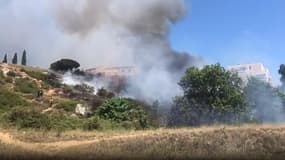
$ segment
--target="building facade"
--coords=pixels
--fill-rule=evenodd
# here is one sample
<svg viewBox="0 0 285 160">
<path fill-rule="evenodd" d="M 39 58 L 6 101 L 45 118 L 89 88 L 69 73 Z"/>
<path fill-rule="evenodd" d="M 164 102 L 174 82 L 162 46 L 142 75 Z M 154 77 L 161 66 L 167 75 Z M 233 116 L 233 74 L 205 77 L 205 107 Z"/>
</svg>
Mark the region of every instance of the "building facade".
<svg viewBox="0 0 285 160">
<path fill-rule="evenodd" d="M 240 78 L 246 83 L 247 83 L 248 79 L 249 78 L 253 77 L 257 79 L 271 84 L 272 80 L 272 78 L 268 69 L 264 67 L 265 66 L 261 63 L 257 63 L 255 64 L 242 64 L 238 65 L 230 66 L 228 68 L 229 71 L 237 73 Z"/>
<path fill-rule="evenodd" d="M 96 67 L 98 68 L 94 68 L 86 70 L 86 72 L 90 73 L 94 75 L 96 75 L 100 74 L 101 76 L 108 77 L 130 77 L 135 75 L 136 73 L 135 67 Z"/>
</svg>

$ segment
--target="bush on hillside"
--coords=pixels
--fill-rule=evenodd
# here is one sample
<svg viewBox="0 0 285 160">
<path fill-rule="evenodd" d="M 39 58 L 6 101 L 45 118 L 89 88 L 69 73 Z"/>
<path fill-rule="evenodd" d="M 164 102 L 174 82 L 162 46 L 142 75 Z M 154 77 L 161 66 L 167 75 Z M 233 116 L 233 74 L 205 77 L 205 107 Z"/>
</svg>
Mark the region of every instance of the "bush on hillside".
<svg viewBox="0 0 285 160">
<path fill-rule="evenodd" d="M 18 95 L 14 93 L 4 89 L 0 89 L 0 109 L 5 110 L 6 110 L 13 107 L 20 106 L 26 106 L 27 104 L 27 102 Z"/>
<path fill-rule="evenodd" d="M 83 129 L 84 121 L 84 120 L 77 117 L 72 117 L 60 112 L 55 112 L 48 114 L 44 114 L 39 111 L 41 110 L 38 110 L 32 107 L 16 107 L 11 110 L 6 117 L 7 117 L 7 121 L 11 124 L 15 126 L 19 129 L 30 128 L 35 129 L 48 130 L 61 131 L 77 129 Z"/>
<path fill-rule="evenodd" d="M 100 117 L 104 119 L 113 121 L 118 123 L 129 122 L 137 129 L 145 128 L 149 127 L 148 118 L 148 114 L 144 111 L 142 106 L 138 105 L 135 101 L 131 99 L 121 98 L 112 98 L 114 99 L 107 100 L 98 108 L 97 112 L 99 116 Z"/>
<path fill-rule="evenodd" d="M 56 107 L 58 109 L 62 109 L 67 112 L 74 112 L 77 104 L 79 104 L 79 102 L 71 100 L 63 100 L 59 102 Z"/>
<path fill-rule="evenodd" d="M 41 71 L 29 70 L 25 70 L 24 68 L 24 72 L 29 75 L 29 76 L 38 80 L 47 81 L 48 79 L 48 74 L 46 74 Z"/>
<path fill-rule="evenodd" d="M 58 88 L 61 86 L 60 81 L 59 81 L 57 76 L 53 73 L 50 73 L 38 70 L 28 69 L 24 69 L 23 67 L 22 71 L 29 75 L 29 76 L 38 80 L 42 80 L 40 81 L 45 82 L 43 84 L 45 88 L 49 88 L 47 87 L 50 86 Z"/>
<path fill-rule="evenodd" d="M 20 78 L 22 79 L 17 79 L 16 82 L 15 90 L 19 92 L 26 93 L 26 94 L 33 93 L 33 94 L 37 92 L 38 90 L 38 89 L 35 83 L 27 79 L 24 79 Z"/>
<path fill-rule="evenodd" d="M 97 117 L 93 117 L 88 119 L 84 122 L 83 127 L 83 129 L 88 131 L 102 129 L 99 118 Z"/>
<path fill-rule="evenodd" d="M 49 130 L 51 126 L 49 124 L 49 120 L 47 116 L 32 108 L 24 107 L 18 107 L 14 108 L 9 112 L 8 117 L 7 117 L 9 122 L 15 125 L 18 129 L 25 128 L 44 129 Z"/>
</svg>

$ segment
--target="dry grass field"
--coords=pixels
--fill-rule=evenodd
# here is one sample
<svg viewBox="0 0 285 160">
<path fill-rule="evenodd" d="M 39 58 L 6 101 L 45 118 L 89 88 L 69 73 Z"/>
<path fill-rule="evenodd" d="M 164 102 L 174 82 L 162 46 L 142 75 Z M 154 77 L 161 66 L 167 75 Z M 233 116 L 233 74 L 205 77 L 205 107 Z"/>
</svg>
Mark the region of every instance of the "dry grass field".
<svg viewBox="0 0 285 160">
<path fill-rule="evenodd" d="M 44 133 L 29 131 L 22 131 L 2 130 L 0 133 L 0 154 L 2 159 L 81 159 L 171 159 L 285 159 L 285 126 L 279 125 L 280 126 L 267 125 L 259 126 L 249 125 L 232 127 L 228 126 L 205 127 L 197 128 L 163 129 L 144 131 L 122 131 L 118 132 L 114 131 L 104 132 L 87 132 L 75 131 L 63 133 L 60 136 L 53 132 Z"/>
</svg>

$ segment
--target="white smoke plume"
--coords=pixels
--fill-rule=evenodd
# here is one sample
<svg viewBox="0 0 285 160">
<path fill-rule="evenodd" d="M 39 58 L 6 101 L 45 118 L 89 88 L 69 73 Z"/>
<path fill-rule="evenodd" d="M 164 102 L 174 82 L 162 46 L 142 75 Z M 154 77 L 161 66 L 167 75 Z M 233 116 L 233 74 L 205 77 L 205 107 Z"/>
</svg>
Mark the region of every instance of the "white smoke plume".
<svg viewBox="0 0 285 160">
<path fill-rule="evenodd" d="M 200 64 L 202 60 L 187 53 L 179 53 L 173 50 L 168 40 L 170 26 L 180 20 L 185 15 L 186 11 L 185 5 L 183 0 L 147 0 L 141 1 L 125 0 L 32 0 L 11 0 L 0 4 L 0 16 L 1 20 L 0 25 L 3 27 L 0 32 L 0 48 L 4 48 L 4 52 L 12 52 L 12 50 L 21 50 L 25 48 L 28 52 L 30 64 L 38 65 L 47 67 L 52 62 L 61 58 L 69 58 L 74 59 L 80 62 L 83 68 L 87 68 L 99 66 L 133 66 L 137 68 L 139 76 L 133 80 L 129 89 L 128 95 L 145 100 L 150 101 L 158 99 L 162 101 L 170 101 L 179 91 L 177 83 L 186 67 L 194 65 Z"/>
<path fill-rule="evenodd" d="M 267 84 L 259 80 L 252 78 L 250 78 L 248 83 L 244 90 L 245 90 L 245 93 L 250 111 L 253 119 L 263 123 L 284 123 L 285 121 L 284 106 L 285 102 L 284 100 L 277 89 L 273 87 L 269 84 Z"/>
</svg>

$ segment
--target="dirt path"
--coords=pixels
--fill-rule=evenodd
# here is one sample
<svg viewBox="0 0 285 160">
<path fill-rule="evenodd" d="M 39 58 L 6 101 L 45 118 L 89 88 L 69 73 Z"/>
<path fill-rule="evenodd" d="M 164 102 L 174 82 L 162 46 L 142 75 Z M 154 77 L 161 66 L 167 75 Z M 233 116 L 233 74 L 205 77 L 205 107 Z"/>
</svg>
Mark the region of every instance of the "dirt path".
<svg viewBox="0 0 285 160">
<path fill-rule="evenodd" d="M 94 144 L 102 142 L 120 140 L 127 141 L 131 139 L 141 138 L 143 137 L 146 139 L 153 137 L 160 137 L 158 136 L 171 137 L 172 134 L 177 136 L 184 135 L 189 135 L 191 132 L 198 136 L 201 135 L 206 135 L 202 133 L 218 134 L 226 131 L 230 134 L 232 130 L 235 133 L 241 132 L 243 137 L 245 137 L 244 140 L 246 140 L 253 135 L 252 139 L 256 138 L 256 135 L 270 135 L 270 136 L 274 133 L 276 139 L 280 140 L 281 139 L 277 137 L 282 137 L 285 133 L 285 125 L 277 126 L 270 126 L 272 125 L 264 126 L 256 126 L 248 125 L 250 126 L 230 127 L 221 126 L 215 127 L 210 127 L 177 129 L 165 129 L 149 131 L 138 131 L 127 133 L 119 133 L 116 135 L 106 135 L 87 140 L 70 140 L 62 141 L 64 140 L 53 142 L 25 142 L 18 139 L 14 137 L 7 131 L 0 131 L 0 143 L 20 147 L 26 150 L 48 155 L 54 155 L 61 151 L 70 147 L 74 147 L 84 145 Z M 282 138 L 281 142 L 283 143 Z"/>
<path fill-rule="evenodd" d="M 135 138 L 140 136 L 144 136 L 147 134 L 142 133 L 127 135 L 114 136 L 105 138 L 99 138 L 91 140 L 77 140 L 63 141 L 44 143 L 36 143 L 24 142 L 14 138 L 11 134 L 7 133 L 0 132 L 0 142 L 8 145 L 12 145 L 23 148 L 29 151 L 34 151 L 47 154 L 54 153 L 57 151 L 71 147 L 79 146 L 82 145 L 86 145 L 96 143 L 103 141 L 109 141 L 122 139 L 131 138 Z"/>
</svg>

